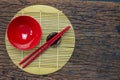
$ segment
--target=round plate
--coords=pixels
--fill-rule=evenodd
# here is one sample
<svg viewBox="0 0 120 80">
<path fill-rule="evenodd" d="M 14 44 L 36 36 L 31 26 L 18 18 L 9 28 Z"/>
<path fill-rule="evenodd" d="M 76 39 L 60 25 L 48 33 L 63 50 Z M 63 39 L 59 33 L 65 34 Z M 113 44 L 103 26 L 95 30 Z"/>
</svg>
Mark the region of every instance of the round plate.
<svg viewBox="0 0 120 80">
<path fill-rule="evenodd" d="M 7 38 L 7 36 L 5 40 L 6 41 L 6 45 L 7 51 L 11 59 L 15 65 L 16 65 L 23 70 L 27 72 L 33 74 L 43 75 L 55 72 L 62 68 L 65 65 L 72 55 L 74 49 L 75 43 L 75 36 L 74 32 L 73 27 L 68 18 L 59 10 L 53 7 L 48 6 L 44 5 L 34 5 L 25 8 L 18 12 L 14 17 L 21 16 L 21 15 L 25 15 L 30 16 L 37 20 L 41 25 L 42 29 L 42 34 L 43 32 L 42 38 L 38 46 L 31 50 L 25 51 L 23 51 L 16 49 L 12 46 L 10 44 Z M 60 31 L 68 25 L 71 26 L 70 30 L 65 33 L 62 37 L 61 43 L 56 47 L 51 47 L 48 49 L 43 53 L 29 65 L 26 68 L 22 69 L 20 65 L 18 64 L 20 60 L 21 60 L 26 56 L 31 53 L 38 48 L 44 43 L 46 42 L 46 39 L 48 35 L 52 32 L 58 32 Z"/>
</svg>

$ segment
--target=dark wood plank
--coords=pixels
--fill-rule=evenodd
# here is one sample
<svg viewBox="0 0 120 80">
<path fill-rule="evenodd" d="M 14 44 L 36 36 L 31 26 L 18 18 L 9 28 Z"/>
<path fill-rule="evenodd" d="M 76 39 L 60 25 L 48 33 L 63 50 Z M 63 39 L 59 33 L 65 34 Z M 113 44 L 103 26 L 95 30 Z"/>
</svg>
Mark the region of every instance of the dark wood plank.
<svg viewBox="0 0 120 80">
<path fill-rule="evenodd" d="M 106 2 L 95 2 L 89 1 L 69 0 L 60 1 L 54 0 L 50 0 L 52 1 L 46 0 L 10 0 L 12 1 L 6 0 L 0 0 L 0 80 L 120 80 L 120 35 L 117 31 L 119 30 L 116 30 L 116 26 L 120 26 L 120 3 Z M 43 4 L 50 5 L 57 8 L 61 10 L 67 15 L 74 27 L 75 32 L 76 36 L 76 42 L 75 49 L 73 55 L 68 63 L 60 70 L 54 73 L 47 75 L 42 76 L 29 74 L 21 70 L 13 64 L 8 55 L 5 46 L 5 40 L 4 42 L 5 37 L 5 33 L 7 26 L 7 25 L 12 17 L 16 14 L 16 12 L 25 7 L 30 5 L 34 5 L 35 4 Z"/>
</svg>

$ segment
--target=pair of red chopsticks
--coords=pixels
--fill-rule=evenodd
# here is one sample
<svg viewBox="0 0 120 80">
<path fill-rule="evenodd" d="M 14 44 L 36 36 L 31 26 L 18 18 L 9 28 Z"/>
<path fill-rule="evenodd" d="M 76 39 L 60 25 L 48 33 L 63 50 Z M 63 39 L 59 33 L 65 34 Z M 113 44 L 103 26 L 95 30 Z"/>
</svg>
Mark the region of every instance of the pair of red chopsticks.
<svg viewBox="0 0 120 80">
<path fill-rule="evenodd" d="M 24 58 L 23 60 L 20 61 L 19 64 L 22 65 L 22 68 L 24 68 L 29 65 L 34 60 L 43 52 L 47 49 L 59 38 L 66 32 L 70 29 L 70 26 L 65 27 L 62 31 L 60 31 L 59 33 L 52 38 L 51 39 L 45 43 L 39 48 L 36 50 L 33 53 L 29 54 L 27 57 Z M 23 65 L 22 64 L 23 64 Z"/>
</svg>

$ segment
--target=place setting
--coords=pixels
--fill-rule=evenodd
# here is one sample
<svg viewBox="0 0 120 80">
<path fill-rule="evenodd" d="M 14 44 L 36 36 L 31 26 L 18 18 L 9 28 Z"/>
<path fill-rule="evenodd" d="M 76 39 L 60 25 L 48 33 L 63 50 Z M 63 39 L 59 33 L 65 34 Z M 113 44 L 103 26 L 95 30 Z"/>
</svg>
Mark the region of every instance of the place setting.
<svg viewBox="0 0 120 80">
<path fill-rule="evenodd" d="M 57 71 L 63 67 L 69 60 L 73 53 L 75 45 L 75 36 L 73 27 L 71 23 L 65 14 L 61 11 L 53 7 L 45 5 L 32 5 L 34 6 L 29 6 L 19 11 L 18 12 L 11 20 L 8 25 L 6 30 L 6 34 L 5 38 L 6 48 L 9 56 L 13 63 L 22 70 L 31 74 L 43 75 L 52 73 Z"/>
</svg>

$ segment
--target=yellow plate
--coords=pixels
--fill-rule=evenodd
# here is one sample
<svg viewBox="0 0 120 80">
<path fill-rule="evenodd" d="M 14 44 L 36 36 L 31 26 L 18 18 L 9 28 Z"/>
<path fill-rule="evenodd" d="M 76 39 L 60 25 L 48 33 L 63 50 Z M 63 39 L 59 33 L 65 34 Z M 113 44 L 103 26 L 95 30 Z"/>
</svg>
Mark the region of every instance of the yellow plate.
<svg viewBox="0 0 120 80">
<path fill-rule="evenodd" d="M 5 42 L 6 40 L 6 48 L 9 56 L 15 65 L 16 65 L 21 69 L 29 73 L 41 75 L 52 73 L 62 68 L 67 62 L 70 58 L 73 52 L 75 44 L 75 36 L 73 28 L 70 22 L 66 16 L 59 10 L 55 8 L 45 5 L 34 5 L 25 8 L 18 12 L 14 17 L 15 17 L 19 16 L 24 15 L 30 16 L 36 19 L 40 24 L 42 28 L 43 33 L 41 41 L 36 47 L 31 50 L 23 51 L 17 49 L 12 46 L 9 42 L 6 35 Z M 41 55 L 36 59 L 28 66 L 26 68 L 22 69 L 18 63 L 19 63 L 19 61 L 42 45 L 42 44 L 46 42 L 46 37 L 52 32 L 57 32 L 61 31 L 64 27 L 68 26 L 69 24 L 71 27 L 71 29 L 66 33 L 62 36 L 62 40 L 58 47 L 54 47 L 56 48 L 51 47 L 48 49 Z"/>
</svg>

